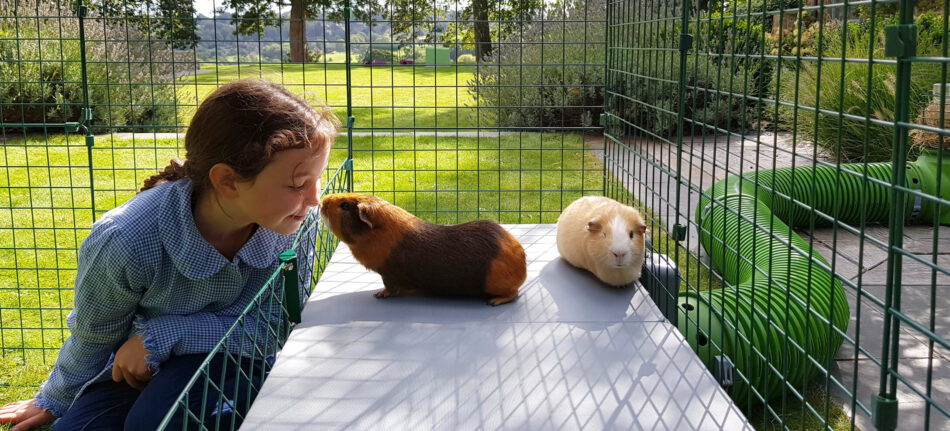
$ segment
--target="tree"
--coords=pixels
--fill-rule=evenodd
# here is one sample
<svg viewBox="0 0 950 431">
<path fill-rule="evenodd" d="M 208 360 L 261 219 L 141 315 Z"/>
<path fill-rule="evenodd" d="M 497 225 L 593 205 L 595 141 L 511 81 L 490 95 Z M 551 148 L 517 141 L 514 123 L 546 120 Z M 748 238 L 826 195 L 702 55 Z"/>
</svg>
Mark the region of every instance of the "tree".
<svg viewBox="0 0 950 431">
<path fill-rule="evenodd" d="M 544 9 L 544 0 L 473 0 L 461 9 L 443 32 L 433 31 L 447 18 L 451 5 L 459 3 L 428 0 L 370 0 L 351 3 L 354 17 L 359 20 L 368 21 L 382 18 L 390 20 L 393 32 L 407 35 L 410 42 L 421 36 L 428 42 L 437 42 L 475 45 L 477 57 L 480 61 L 492 51 L 492 33 L 496 34 L 517 31 L 520 21 L 531 19 Z M 306 20 L 318 16 L 325 16 L 330 19 L 342 19 L 344 2 L 337 0 L 226 0 L 226 5 L 235 9 L 232 21 L 240 34 L 259 34 L 265 27 L 278 24 L 278 16 L 273 6 L 290 7 L 291 62 L 305 62 L 307 58 L 305 42 Z"/>
<path fill-rule="evenodd" d="M 248 35 L 263 33 L 265 27 L 279 25 L 278 11 L 290 6 L 290 61 L 294 63 L 302 63 L 307 62 L 308 58 L 306 46 L 306 20 L 314 17 L 323 16 L 332 20 L 342 20 L 345 2 L 338 0 L 225 0 L 225 5 L 233 8 L 232 24 L 236 26 L 236 33 Z M 357 19 L 365 20 L 377 13 L 383 8 L 383 4 L 376 1 L 362 2 L 354 1 L 352 5 L 354 14 Z M 397 2 L 407 0 L 392 0 Z M 273 7 L 278 6 L 278 10 Z"/>
<path fill-rule="evenodd" d="M 521 22 L 531 20 L 544 10 L 544 0 L 472 0 L 460 10 L 444 31 L 437 32 L 430 30 L 425 37 L 425 41 L 474 45 L 477 59 L 481 61 L 492 52 L 492 34 L 504 34 L 518 31 Z M 419 36 L 420 31 L 414 23 L 425 20 L 430 20 L 436 23 L 447 18 L 450 4 L 456 3 L 441 4 L 428 0 L 391 0 L 390 7 L 385 11 L 392 22 L 393 31 L 407 34 L 413 39 Z M 555 2 L 550 5 L 555 7 L 560 2 Z"/>
<path fill-rule="evenodd" d="M 127 19 L 148 37 L 165 40 L 168 46 L 175 49 L 190 49 L 195 47 L 198 41 L 197 33 L 196 14 L 192 0 L 92 0 L 87 2 L 90 10 L 104 17 L 114 18 L 121 17 Z"/>
<path fill-rule="evenodd" d="M 522 21 L 530 20 L 544 10 L 544 0 L 473 0 L 463 6 L 443 32 L 439 22 L 447 19 L 451 5 L 460 3 L 437 0 L 369 0 L 352 2 L 354 18 L 364 21 L 383 18 L 391 20 L 393 33 L 407 34 L 411 41 L 422 35 L 427 42 L 455 43 L 475 46 L 477 59 L 481 61 L 492 52 L 492 35 L 517 31 Z M 238 34 L 250 35 L 263 33 L 266 27 L 279 25 L 279 12 L 290 8 L 290 61 L 301 64 L 308 60 L 306 45 L 306 19 L 322 16 L 335 21 L 342 19 L 345 2 L 337 0 L 224 0 L 223 6 L 235 9 L 231 20 Z M 104 15 L 132 17 L 146 33 L 154 28 L 155 36 L 169 41 L 169 45 L 175 48 L 193 48 L 198 41 L 193 0 L 92 0 L 90 6 Z M 432 24 L 431 29 L 426 25 L 418 26 L 419 22 Z"/>
</svg>

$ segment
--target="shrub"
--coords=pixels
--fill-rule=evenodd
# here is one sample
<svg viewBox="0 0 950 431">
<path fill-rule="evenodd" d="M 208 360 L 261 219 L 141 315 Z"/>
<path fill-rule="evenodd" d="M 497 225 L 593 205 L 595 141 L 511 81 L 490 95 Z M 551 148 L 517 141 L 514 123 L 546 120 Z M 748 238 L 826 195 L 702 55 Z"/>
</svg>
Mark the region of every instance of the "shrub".
<svg viewBox="0 0 950 431">
<path fill-rule="evenodd" d="M 456 63 L 463 64 L 475 64 L 476 62 L 476 58 L 474 55 L 468 54 L 462 54 L 464 55 L 459 55 L 456 60 Z"/>
<path fill-rule="evenodd" d="M 764 102 L 759 99 L 767 97 L 774 67 L 771 61 L 762 59 L 762 55 L 768 48 L 766 35 L 760 17 L 714 11 L 701 13 L 700 19 L 689 28 L 696 39 L 685 64 L 684 107 L 684 133 L 716 133 L 720 130 L 746 132 L 755 127 Z M 648 11 L 652 7 L 656 24 L 631 26 L 623 32 L 615 32 L 610 44 L 619 55 L 611 59 L 611 70 L 608 76 L 608 89 L 618 95 L 607 99 L 608 111 L 617 113 L 636 128 L 643 129 L 638 134 L 647 133 L 663 137 L 672 137 L 677 133 L 679 106 L 680 59 L 677 51 L 681 29 L 677 17 L 678 11 L 666 9 L 662 2 L 655 1 L 644 6 Z"/>
<path fill-rule="evenodd" d="M 886 58 L 884 52 L 884 27 L 892 22 L 892 18 L 879 20 L 876 28 L 870 28 L 870 23 L 824 24 L 822 48 L 823 61 L 785 62 L 777 87 L 779 91 L 779 99 L 790 104 L 798 103 L 799 109 L 784 107 L 780 109 L 781 128 L 785 130 L 795 130 L 802 139 L 811 140 L 831 157 L 840 156 L 843 161 L 887 161 L 891 159 L 894 140 L 894 130 L 892 124 L 874 124 L 871 120 L 893 122 L 895 118 L 897 73 L 895 65 L 863 62 L 842 62 L 840 58 L 859 59 L 868 58 L 871 53 L 876 60 Z M 942 80 L 938 64 L 920 63 L 914 65 L 911 77 L 910 100 L 910 119 L 916 118 L 930 99 L 933 84 Z M 918 56 L 940 56 L 941 46 L 935 44 L 931 36 L 918 46 Z M 860 118 L 856 119 L 841 117 L 837 111 Z M 815 113 L 815 107 L 825 112 Z"/>
<path fill-rule="evenodd" d="M 426 45 L 418 44 L 411 44 L 402 47 L 395 52 L 394 57 L 395 62 L 405 59 L 412 60 L 416 63 L 424 63 L 426 57 L 425 53 Z"/>
<path fill-rule="evenodd" d="M 478 67 L 469 89 L 480 108 L 478 112 L 480 122 L 490 121 L 500 126 L 529 127 L 568 127 L 589 125 L 603 111 L 604 43 L 605 0 L 582 1 L 571 0 L 561 9 L 549 12 L 544 18 L 525 22 L 519 31 L 507 33 L 494 43 L 492 52 Z"/>
<path fill-rule="evenodd" d="M 322 61 L 324 55 L 322 51 L 318 48 L 312 49 L 307 48 L 307 63 L 318 63 Z M 290 54 L 291 52 L 287 51 L 282 59 L 282 63 L 291 63 Z M 249 62 L 254 62 L 253 60 Z"/>
<path fill-rule="evenodd" d="M 374 49 L 365 53 L 361 56 L 360 63 L 365 64 L 369 64 L 373 62 L 378 62 L 383 61 L 388 63 L 386 64 L 392 64 L 394 61 L 394 56 L 392 51 L 385 50 L 379 49 Z"/>
<path fill-rule="evenodd" d="M 685 117 L 720 129 L 743 132 L 755 127 L 755 122 L 759 120 L 758 113 L 763 104 L 760 99 L 768 96 L 774 67 L 771 61 L 762 59 L 760 55 L 769 50 L 764 28 L 757 17 L 743 16 L 715 12 L 707 15 L 696 31 L 698 35 L 694 50 L 705 55 L 695 55 L 688 57 L 686 74 L 687 78 Z M 701 133 L 701 126 L 686 127 L 687 133 Z"/>
<path fill-rule="evenodd" d="M 54 3 L 35 0 L 0 0 L 0 84 L 0 97 L 3 101 L 1 114 L 5 123 L 51 123 L 76 121 L 80 118 L 83 98 L 78 18 L 59 17 L 71 14 L 65 5 L 61 11 Z M 89 102 L 93 109 L 92 125 L 109 127 L 114 130 L 123 130 L 145 125 L 174 126 L 178 123 L 175 113 L 176 96 L 172 83 L 176 73 L 188 69 L 189 63 L 175 59 L 173 51 L 160 42 L 152 41 L 138 33 L 134 26 L 127 26 L 116 20 L 98 20 L 91 18 L 86 20 L 85 29 Z"/>
</svg>

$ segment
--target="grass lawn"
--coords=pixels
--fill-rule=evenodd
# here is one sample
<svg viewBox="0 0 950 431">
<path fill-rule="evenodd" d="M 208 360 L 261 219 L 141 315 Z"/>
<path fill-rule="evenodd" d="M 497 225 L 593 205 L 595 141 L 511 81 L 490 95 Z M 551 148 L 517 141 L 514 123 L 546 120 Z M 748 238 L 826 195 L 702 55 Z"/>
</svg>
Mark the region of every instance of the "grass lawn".
<svg viewBox="0 0 950 431">
<path fill-rule="evenodd" d="M 410 66 L 374 66 L 352 65 L 351 70 L 353 85 L 351 89 L 352 104 L 357 127 L 416 127 L 420 128 L 492 126 L 478 112 L 475 101 L 468 91 L 468 82 L 474 77 L 475 65 L 432 67 L 422 65 Z M 283 85 L 315 105 L 328 104 L 342 121 L 346 116 L 346 64 L 325 64 L 305 64 L 228 65 L 209 69 L 202 69 L 199 74 L 181 78 L 175 83 L 178 96 L 178 117 L 181 124 L 187 124 L 199 102 L 221 83 L 247 78 L 263 78 Z"/>
</svg>

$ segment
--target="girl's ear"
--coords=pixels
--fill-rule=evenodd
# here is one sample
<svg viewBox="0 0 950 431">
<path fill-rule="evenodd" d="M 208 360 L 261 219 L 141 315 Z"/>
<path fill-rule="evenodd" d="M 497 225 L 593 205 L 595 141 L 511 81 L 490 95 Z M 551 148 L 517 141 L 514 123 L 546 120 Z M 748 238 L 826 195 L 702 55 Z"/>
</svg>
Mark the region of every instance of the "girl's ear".
<svg viewBox="0 0 950 431">
<path fill-rule="evenodd" d="M 237 197 L 238 191 L 237 184 L 241 178 L 237 174 L 232 167 L 224 163 L 216 163 L 209 171 L 209 178 L 213 188 L 218 195 L 227 198 L 232 198 Z"/>
</svg>

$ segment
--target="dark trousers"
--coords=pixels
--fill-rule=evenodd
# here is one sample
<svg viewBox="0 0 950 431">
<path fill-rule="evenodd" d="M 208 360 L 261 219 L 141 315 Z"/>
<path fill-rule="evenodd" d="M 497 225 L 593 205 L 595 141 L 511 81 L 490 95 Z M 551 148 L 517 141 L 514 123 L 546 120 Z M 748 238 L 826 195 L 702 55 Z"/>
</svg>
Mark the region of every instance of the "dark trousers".
<svg viewBox="0 0 950 431">
<path fill-rule="evenodd" d="M 207 376 L 203 373 L 189 391 L 186 399 L 190 409 L 184 409 L 181 403 L 176 403 L 183 390 L 207 357 L 207 353 L 172 357 L 160 366 L 160 370 L 141 392 L 122 382 L 107 381 L 90 385 L 68 410 L 65 415 L 54 423 L 52 431 L 93 430 L 156 430 L 171 408 L 176 407 L 176 413 L 165 429 L 171 430 L 188 429 L 200 429 L 200 424 L 212 429 L 236 429 L 260 387 L 263 380 L 264 361 L 241 358 L 238 365 L 234 359 L 228 360 L 226 354 L 217 354 L 209 365 Z"/>
</svg>

